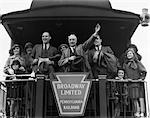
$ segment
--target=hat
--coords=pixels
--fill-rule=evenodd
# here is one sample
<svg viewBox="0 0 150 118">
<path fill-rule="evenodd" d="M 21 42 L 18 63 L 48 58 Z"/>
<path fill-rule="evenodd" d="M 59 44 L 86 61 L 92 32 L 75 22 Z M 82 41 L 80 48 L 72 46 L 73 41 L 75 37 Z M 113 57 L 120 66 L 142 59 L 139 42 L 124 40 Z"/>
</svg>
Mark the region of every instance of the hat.
<svg viewBox="0 0 150 118">
<path fill-rule="evenodd" d="M 11 49 L 13 50 L 17 47 L 21 48 L 20 47 L 19 44 L 14 44 Z"/>
<path fill-rule="evenodd" d="M 129 44 L 127 48 L 130 49 L 128 48 L 133 48 L 136 53 L 138 52 L 138 49 L 136 45 L 134 44 Z"/>
<path fill-rule="evenodd" d="M 68 48 L 68 45 L 66 44 L 61 44 L 58 48 L 59 51 L 63 45 L 64 46 L 67 48 Z"/>
<path fill-rule="evenodd" d="M 30 48 L 34 47 L 33 46 L 31 42 L 27 42 L 25 45 L 25 49 Z"/>
</svg>

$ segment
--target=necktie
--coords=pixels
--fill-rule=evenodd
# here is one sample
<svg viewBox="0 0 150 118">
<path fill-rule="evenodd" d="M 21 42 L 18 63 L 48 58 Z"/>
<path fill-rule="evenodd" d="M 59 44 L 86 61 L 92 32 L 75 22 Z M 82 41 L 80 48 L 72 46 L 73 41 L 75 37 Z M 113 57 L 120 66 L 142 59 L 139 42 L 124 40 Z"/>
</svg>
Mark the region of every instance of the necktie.
<svg viewBox="0 0 150 118">
<path fill-rule="evenodd" d="M 47 50 L 47 46 L 48 45 L 44 44 L 43 49 L 46 50 Z"/>
</svg>

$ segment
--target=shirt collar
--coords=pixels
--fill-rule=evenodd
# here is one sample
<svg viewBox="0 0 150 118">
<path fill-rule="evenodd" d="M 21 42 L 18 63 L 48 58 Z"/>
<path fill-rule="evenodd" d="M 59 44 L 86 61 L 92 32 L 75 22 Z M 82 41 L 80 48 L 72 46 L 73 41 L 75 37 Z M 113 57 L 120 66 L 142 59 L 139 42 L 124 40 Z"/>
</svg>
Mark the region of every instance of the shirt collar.
<svg viewBox="0 0 150 118">
<path fill-rule="evenodd" d="M 103 45 L 98 45 L 100 46 L 95 46 L 95 48 L 97 51 L 101 50 L 102 46 Z"/>
</svg>

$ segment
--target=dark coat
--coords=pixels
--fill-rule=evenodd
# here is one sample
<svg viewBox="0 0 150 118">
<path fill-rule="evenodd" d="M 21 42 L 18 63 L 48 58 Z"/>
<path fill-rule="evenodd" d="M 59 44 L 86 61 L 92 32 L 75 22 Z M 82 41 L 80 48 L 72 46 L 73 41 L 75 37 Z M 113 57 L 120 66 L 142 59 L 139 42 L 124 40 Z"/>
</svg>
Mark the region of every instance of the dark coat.
<svg viewBox="0 0 150 118">
<path fill-rule="evenodd" d="M 56 48 L 52 46 L 50 46 L 47 51 L 48 52 L 46 57 L 43 58 L 48 58 L 52 61 L 54 61 L 54 65 L 50 65 L 51 72 L 54 72 L 55 69 L 53 68 L 57 67 L 57 63 L 58 59 L 60 56 L 58 53 L 58 52 L 57 48 Z M 33 59 L 36 59 L 44 57 L 42 55 L 42 49 L 43 51 L 42 47 L 43 48 L 42 44 L 39 44 L 35 45 L 32 51 L 32 55 Z M 38 68 L 37 64 L 35 65 L 33 65 L 33 70 L 36 72 Z"/>
<path fill-rule="evenodd" d="M 102 46 L 101 51 L 103 54 L 103 56 L 96 62 L 94 62 L 93 57 L 96 50 L 95 48 L 91 49 L 88 53 L 88 58 L 92 71 L 94 78 L 98 78 L 98 75 L 108 75 L 108 72 L 110 75 L 110 73 L 112 74 L 117 71 L 117 65 L 118 61 L 116 57 L 114 56 L 114 52 L 112 50 L 109 46 Z M 111 74 L 110 76 L 112 76 Z"/>
</svg>

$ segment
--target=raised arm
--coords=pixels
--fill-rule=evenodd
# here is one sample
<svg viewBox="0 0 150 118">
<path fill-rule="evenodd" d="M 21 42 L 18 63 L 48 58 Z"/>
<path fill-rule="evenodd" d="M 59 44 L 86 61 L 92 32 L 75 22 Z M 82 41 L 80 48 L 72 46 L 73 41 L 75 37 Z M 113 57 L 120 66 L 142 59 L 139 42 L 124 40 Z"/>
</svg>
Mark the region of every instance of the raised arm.
<svg viewBox="0 0 150 118">
<path fill-rule="evenodd" d="M 101 27 L 98 23 L 95 27 L 95 31 L 88 40 L 85 41 L 82 46 L 83 50 L 86 51 L 92 46 L 96 36 L 97 36 L 98 32 L 100 31 Z"/>
</svg>

